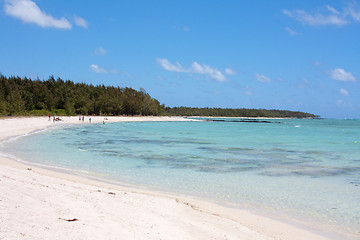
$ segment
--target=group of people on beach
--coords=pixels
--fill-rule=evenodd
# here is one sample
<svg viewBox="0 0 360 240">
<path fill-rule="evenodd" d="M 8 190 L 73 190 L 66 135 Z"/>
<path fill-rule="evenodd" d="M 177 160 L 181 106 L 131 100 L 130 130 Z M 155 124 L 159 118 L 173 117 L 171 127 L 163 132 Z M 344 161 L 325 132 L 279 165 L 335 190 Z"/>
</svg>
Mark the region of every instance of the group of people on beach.
<svg viewBox="0 0 360 240">
<path fill-rule="evenodd" d="M 55 114 L 53 117 L 53 122 L 60 121 L 61 121 L 63 120 L 59 117 L 55 117 L 57 116 Z M 48 118 L 49 116 L 49 122 L 51 120 L 51 116 L 49 113 Z"/>
<path fill-rule="evenodd" d="M 79 116 L 79 121 L 85 122 L 83 121 L 85 121 L 85 117 L 83 116 Z M 91 117 L 89 117 L 88 121 L 89 119 L 89 123 L 91 123 Z"/>
<path fill-rule="evenodd" d="M 60 117 L 56 117 L 56 115 L 54 115 L 53 118 L 53 122 L 62 121 L 63 121 Z M 85 121 L 85 117 L 80 115 L 79 116 L 79 121 L 85 122 L 83 121 Z M 103 124 L 105 124 L 105 121 L 109 119 L 107 117 L 103 119 Z M 92 119 L 90 116 L 88 119 L 89 123 L 91 123 Z M 49 114 L 48 116 L 49 118 L 49 122 L 51 119 L 51 114 Z"/>
<path fill-rule="evenodd" d="M 84 116 L 79 116 L 79 121 L 85 122 L 83 121 L 85 120 Z M 103 119 L 103 124 L 105 124 L 105 120 L 109 120 L 108 119 L 107 117 Z M 90 124 L 92 120 L 90 116 L 89 118 L 89 122 Z"/>
</svg>

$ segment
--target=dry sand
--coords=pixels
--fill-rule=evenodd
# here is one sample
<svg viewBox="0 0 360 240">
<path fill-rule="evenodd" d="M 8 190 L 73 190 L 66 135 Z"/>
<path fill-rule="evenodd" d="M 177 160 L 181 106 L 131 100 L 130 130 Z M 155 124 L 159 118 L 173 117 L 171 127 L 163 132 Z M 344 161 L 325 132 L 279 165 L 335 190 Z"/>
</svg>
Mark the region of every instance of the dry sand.
<svg viewBox="0 0 360 240">
<path fill-rule="evenodd" d="M 16 162 L 4 157 L 0 157 L 0 239 L 183 239 L 295 239 L 313 240 L 330 239 L 304 228 L 280 221 L 254 214 L 249 211 L 228 208 L 195 199 L 167 195 L 135 188 L 127 188 L 116 185 L 112 185 L 62 173 L 55 172 Z M 0 141 L 9 138 L 46 128 L 67 124 L 88 124 L 88 117 L 83 123 L 76 117 L 64 117 L 62 122 L 54 122 L 45 117 L 37 118 L 13 118 L 0 120 Z M 187 119 L 174 117 L 109 117 L 105 122 L 126 121 L 188 121 Z M 92 123 L 102 123 L 105 117 L 92 117 Z"/>
</svg>

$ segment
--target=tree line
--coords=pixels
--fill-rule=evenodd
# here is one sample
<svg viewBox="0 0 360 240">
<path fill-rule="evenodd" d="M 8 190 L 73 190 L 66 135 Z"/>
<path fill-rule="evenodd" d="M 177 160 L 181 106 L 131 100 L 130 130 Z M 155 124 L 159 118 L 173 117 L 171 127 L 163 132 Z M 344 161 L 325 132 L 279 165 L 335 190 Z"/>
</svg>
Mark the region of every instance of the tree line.
<svg viewBox="0 0 360 240">
<path fill-rule="evenodd" d="M 112 115 L 116 116 L 121 115 L 151 115 L 156 116 L 160 115 L 171 116 L 205 116 L 228 117 L 284 117 L 307 118 L 314 118 L 319 116 L 307 113 L 279 110 L 251 109 L 209 108 L 171 107 L 166 107 L 157 100 L 153 98 L 143 89 L 137 90 L 127 87 L 123 88 L 110 86 L 99 85 L 95 86 L 83 83 L 75 83 L 69 80 L 64 81 L 60 77 L 55 80 L 52 75 L 45 81 L 16 77 L 6 77 L 0 74 L 0 115 L 4 116 L 23 115 L 46 115 L 50 114 L 65 115 Z"/>
<path fill-rule="evenodd" d="M 256 117 L 283 118 L 318 118 L 319 116 L 312 114 L 302 112 L 298 111 L 276 110 L 256 109 L 249 109 L 243 108 L 239 109 L 223 108 L 202 108 L 180 107 L 175 107 L 171 108 L 166 106 L 165 110 L 166 114 L 170 116 L 202 116 L 225 117 L 249 117 L 247 118 Z"/>
<path fill-rule="evenodd" d="M 143 89 L 139 91 L 126 87 L 124 88 L 100 85 L 96 86 L 90 85 L 83 83 L 75 83 L 69 80 L 65 81 L 59 78 L 55 80 L 51 75 L 48 80 L 44 81 L 17 77 L 7 77 L 0 75 L 0 115 L 45 115 L 49 114 L 68 115 L 74 115 L 78 114 L 87 115 L 160 115 L 163 111 L 165 105 L 160 105 L 159 101 L 153 98 Z"/>
</svg>

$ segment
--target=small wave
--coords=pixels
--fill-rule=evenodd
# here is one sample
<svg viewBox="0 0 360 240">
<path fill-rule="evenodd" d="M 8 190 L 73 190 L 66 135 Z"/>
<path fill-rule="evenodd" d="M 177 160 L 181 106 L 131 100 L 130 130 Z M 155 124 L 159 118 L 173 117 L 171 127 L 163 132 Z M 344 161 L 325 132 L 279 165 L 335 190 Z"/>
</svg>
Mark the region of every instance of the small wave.
<svg viewBox="0 0 360 240">
<path fill-rule="evenodd" d="M 25 160 L 16 156 L 11 154 L 5 153 L 0 152 L 0 156 L 5 158 L 13 160 L 16 162 L 23 164 L 29 164 L 33 166 L 54 171 L 58 171 L 68 173 L 82 174 L 98 176 L 108 176 L 108 174 L 104 173 L 91 172 L 86 170 L 69 168 L 65 167 L 56 166 L 52 165 L 43 164 Z"/>
<path fill-rule="evenodd" d="M 54 166 L 50 165 L 42 164 L 30 161 L 27 161 L 23 159 L 11 154 L 5 153 L 0 152 L 0 156 L 13 160 L 19 163 L 26 164 L 30 164 L 34 166 L 37 166 L 43 168 L 48 168 L 60 170 L 64 171 L 73 171 L 72 169 L 68 168 Z"/>
<path fill-rule="evenodd" d="M 20 138 L 33 135 L 35 134 L 47 132 L 57 129 L 61 129 L 61 128 L 65 129 L 66 128 L 71 127 L 71 125 L 56 125 L 52 126 L 49 126 L 45 128 L 41 129 L 37 129 L 33 131 L 26 133 L 14 136 L 9 137 L 4 139 L 0 141 L 0 145 L 18 140 Z"/>
</svg>

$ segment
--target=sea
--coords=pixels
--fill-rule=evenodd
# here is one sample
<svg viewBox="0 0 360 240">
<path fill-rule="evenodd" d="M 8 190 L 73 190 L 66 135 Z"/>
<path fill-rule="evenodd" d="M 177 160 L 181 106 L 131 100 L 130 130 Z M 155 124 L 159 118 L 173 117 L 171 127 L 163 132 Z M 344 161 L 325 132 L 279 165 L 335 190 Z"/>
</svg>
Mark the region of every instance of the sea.
<svg viewBox="0 0 360 240">
<path fill-rule="evenodd" d="M 290 219 L 295 222 L 309 222 L 335 232 L 349 233 L 355 239 L 360 237 L 360 120 L 352 119 L 248 119 L 226 118 L 197 118 L 202 121 L 176 122 L 124 122 L 100 124 L 78 124 L 39 132 L 0 143 L 0 154 L 11 156 L 19 161 L 24 161 L 58 170 L 65 171 L 107 181 L 121 183 L 167 193 L 204 199 L 231 207 L 247 209 Z"/>
</svg>

